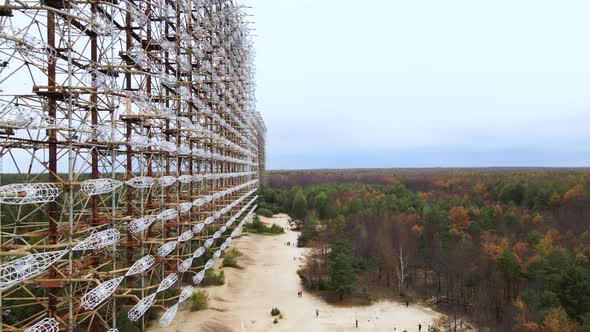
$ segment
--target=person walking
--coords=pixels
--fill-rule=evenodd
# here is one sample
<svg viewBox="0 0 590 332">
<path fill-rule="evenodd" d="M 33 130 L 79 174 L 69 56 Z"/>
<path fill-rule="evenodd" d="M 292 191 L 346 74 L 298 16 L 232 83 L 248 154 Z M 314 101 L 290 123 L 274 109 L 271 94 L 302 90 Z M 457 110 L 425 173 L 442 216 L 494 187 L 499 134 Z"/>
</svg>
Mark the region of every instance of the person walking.
<svg viewBox="0 0 590 332">
<path fill-rule="evenodd" d="M 319 317 L 319 311 L 320 310 L 316 309 L 316 317 Z"/>
<path fill-rule="evenodd" d="M 421 329 L 422 327 L 420 323 L 418 326 L 418 331 L 421 332 Z"/>
<path fill-rule="evenodd" d="M 358 318 L 357 320 L 356 318 L 355 323 L 356 328 L 358 328 Z"/>
</svg>

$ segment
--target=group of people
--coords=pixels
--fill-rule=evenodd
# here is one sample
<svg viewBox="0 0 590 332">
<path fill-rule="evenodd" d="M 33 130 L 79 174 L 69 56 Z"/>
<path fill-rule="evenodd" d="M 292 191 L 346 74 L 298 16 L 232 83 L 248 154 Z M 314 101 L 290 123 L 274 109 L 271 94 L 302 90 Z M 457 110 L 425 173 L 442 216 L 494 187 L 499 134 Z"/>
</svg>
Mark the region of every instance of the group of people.
<svg viewBox="0 0 590 332">
<path fill-rule="evenodd" d="M 432 332 L 433 330 L 433 326 L 432 328 L 429 324 L 427 331 L 428 332 Z M 358 319 L 355 319 L 355 327 L 358 328 L 359 324 Z M 421 324 L 418 324 L 418 331 L 421 332 L 422 326 Z M 318 317 L 319 313 L 317 309 L 316 310 L 316 317 Z M 394 330 L 397 330 L 395 327 Z"/>
<path fill-rule="evenodd" d="M 430 332 L 434 331 L 434 327 L 429 325 L 428 324 L 427 331 L 425 332 Z M 421 332 L 422 330 L 422 325 L 420 324 L 418 324 L 418 331 Z"/>
<path fill-rule="evenodd" d="M 426 332 L 432 332 L 434 329 L 429 324 Z M 359 323 L 358 319 L 355 319 L 355 327 L 357 328 L 359 327 Z M 422 330 L 422 326 L 420 322 L 418 325 L 418 331 L 421 332 Z M 316 309 L 315 314 L 316 312 L 316 317 L 319 317 L 319 309 Z M 303 296 L 302 295 L 302 291 L 299 291 L 298 294 L 299 297 Z M 397 330 L 395 327 L 394 330 Z"/>
<path fill-rule="evenodd" d="M 433 326 L 432 328 L 429 324 L 426 332 L 430 332 L 433 331 Z M 358 319 L 355 319 L 355 327 L 357 328 L 359 327 L 359 323 Z M 421 332 L 422 330 L 422 326 L 420 322 L 418 325 L 418 331 Z M 319 317 L 319 309 L 316 309 L 316 317 Z M 303 295 L 302 294 L 301 290 L 299 293 L 299 296 Z M 396 328 L 393 329 L 396 330 Z"/>
<path fill-rule="evenodd" d="M 425 332 L 430 332 L 434 331 L 434 327 L 429 325 L 428 324 L 427 331 Z M 420 332 L 422 327 L 422 326 L 420 323 L 418 326 L 418 331 Z"/>
</svg>

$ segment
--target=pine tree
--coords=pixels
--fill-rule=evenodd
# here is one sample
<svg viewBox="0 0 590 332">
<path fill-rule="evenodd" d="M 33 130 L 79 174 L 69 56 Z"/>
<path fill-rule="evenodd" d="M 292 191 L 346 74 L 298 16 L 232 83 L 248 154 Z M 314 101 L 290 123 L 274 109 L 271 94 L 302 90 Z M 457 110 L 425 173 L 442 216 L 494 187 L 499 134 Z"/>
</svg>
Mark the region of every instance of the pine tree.
<svg viewBox="0 0 590 332">
<path fill-rule="evenodd" d="M 303 221 L 307 213 L 307 201 L 305 195 L 301 189 L 299 189 L 296 193 L 293 202 L 291 212 L 291 217 L 292 217 L 296 220 Z"/>
<path fill-rule="evenodd" d="M 330 253 L 328 261 L 329 265 L 330 287 L 332 290 L 338 294 L 340 300 L 342 300 L 344 295 L 350 293 L 352 290 L 352 286 L 357 277 L 357 272 L 356 267 L 357 263 L 356 258 L 352 253 L 351 244 L 345 240 L 341 240 L 334 244 Z"/>
</svg>

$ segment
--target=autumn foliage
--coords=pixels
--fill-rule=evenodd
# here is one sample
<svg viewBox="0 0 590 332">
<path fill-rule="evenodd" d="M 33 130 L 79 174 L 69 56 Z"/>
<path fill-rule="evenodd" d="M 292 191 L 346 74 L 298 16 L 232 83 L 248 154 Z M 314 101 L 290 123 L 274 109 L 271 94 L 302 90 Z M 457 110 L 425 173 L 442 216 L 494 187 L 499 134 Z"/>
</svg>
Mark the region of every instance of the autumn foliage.
<svg viewBox="0 0 590 332">
<path fill-rule="evenodd" d="M 277 212 L 291 213 L 303 221 L 306 244 L 312 252 L 300 274 L 306 287 L 343 296 L 406 296 L 421 298 L 446 310 L 468 318 L 479 326 L 501 331 L 551 332 L 556 331 L 590 331 L 590 187 L 590 170 L 500 169 L 435 169 L 407 170 L 349 170 L 268 172 L 271 188 L 263 188 L 260 207 Z"/>
<path fill-rule="evenodd" d="M 467 228 L 470 223 L 469 216 L 466 209 L 462 206 L 458 206 L 450 209 L 448 213 L 448 222 L 449 228 L 454 229 L 458 229 L 462 230 Z"/>
</svg>

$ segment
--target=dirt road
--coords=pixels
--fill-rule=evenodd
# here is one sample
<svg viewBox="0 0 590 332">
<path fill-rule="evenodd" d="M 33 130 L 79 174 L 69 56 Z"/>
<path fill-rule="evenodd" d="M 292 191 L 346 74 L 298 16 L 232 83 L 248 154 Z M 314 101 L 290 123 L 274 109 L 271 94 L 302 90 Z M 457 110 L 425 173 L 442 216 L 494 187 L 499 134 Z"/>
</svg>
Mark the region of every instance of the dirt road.
<svg viewBox="0 0 590 332">
<path fill-rule="evenodd" d="M 205 288 L 210 298 L 210 309 L 199 312 L 180 311 L 171 325 L 164 329 L 157 327 L 157 322 L 153 323 L 152 331 L 308 331 L 418 331 L 418 323 L 423 324 L 422 332 L 439 315 L 431 309 L 415 305 L 406 306 L 395 302 L 383 301 L 369 306 L 346 308 L 332 306 L 319 298 L 304 292 L 302 297 L 298 297 L 297 293 L 302 290 L 299 278 L 296 272 L 307 249 L 294 247 L 298 233 L 288 231 L 284 234 L 276 236 L 247 234 L 232 242 L 232 247 L 236 247 L 243 255 L 237 260 L 242 269 L 224 268 L 226 280 L 225 285 Z M 288 215 L 278 215 L 272 218 L 260 218 L 265 222 L 287 227 Z M 274 325 L 270 312 L 273 307 L 279 308 L 285 317 Z M 359 328 L 355 328 L 355 322 L 358 318 Z M 316 308 L 320 314 L 316 318 Z M 285 244 L 290 241 L 291 247 Z"/>
</svg>

